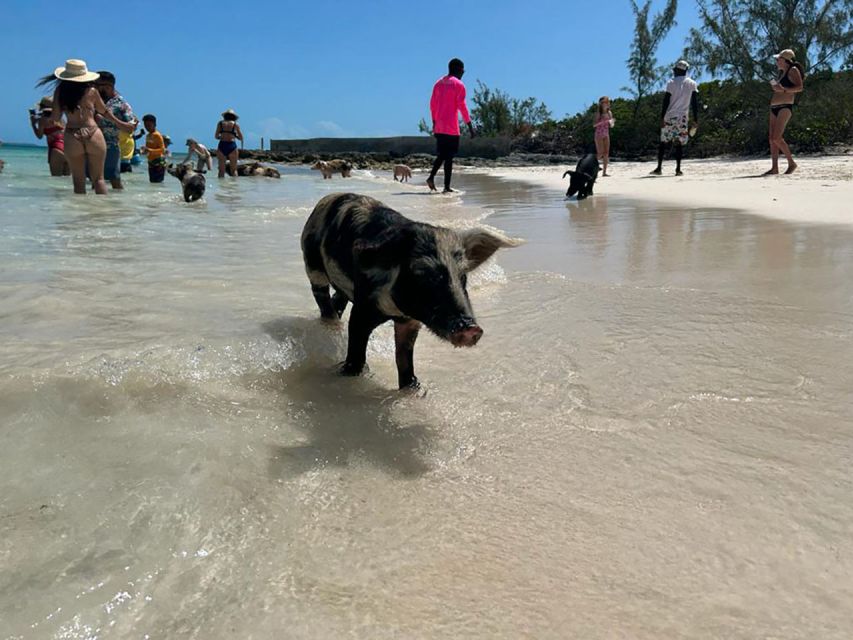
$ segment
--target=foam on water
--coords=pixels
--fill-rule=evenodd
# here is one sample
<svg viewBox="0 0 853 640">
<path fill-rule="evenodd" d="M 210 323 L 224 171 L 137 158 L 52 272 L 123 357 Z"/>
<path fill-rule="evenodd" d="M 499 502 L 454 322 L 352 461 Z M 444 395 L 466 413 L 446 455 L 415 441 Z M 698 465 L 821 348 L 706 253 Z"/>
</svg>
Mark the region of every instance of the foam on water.
<svg viewBox="0 0 853 640">
<path fill-rule="evenodd" d="M 247 637 L 494 638 L 541 637 L 848 637 L 853 591 L 850 536 L 851 384 L 851 238 L 843 233 L 745 218 L 734 212 L 657 209 L 599 196 L 579 204 L 532 187 L 461 174 L 464 197 L 434 197 L 379 172 L 325 182 L 306 169 L 284 168 L 282 180 L 209 181 L 206 199 L 188 206 L 179 199 L 177 181 L 151 187 L 140 173 L 130 177 L 126 194 L 74 199 L 67 184 L 44 177 L 43 158 L 4 151 L 7 167 L 0 180 L 5 235 L 0 236 L 0 609 L 1 638 Z M 347 346 L 345 327 L 319 322 L 298 249 L 301 226 L 318 198 L 341 188 L 370 194 L 416 219 L 465 228 L 484 222 L 527 241 L 471 275 L 470 294 L 485 335 L 476 349 L 453 349 L 424 330 L 415 352 L 421 391 L 397 392 L 391 326 L 382 326 L 369 342 L 369 374 L 352 380 L 334 374 Z"/>
</svg>

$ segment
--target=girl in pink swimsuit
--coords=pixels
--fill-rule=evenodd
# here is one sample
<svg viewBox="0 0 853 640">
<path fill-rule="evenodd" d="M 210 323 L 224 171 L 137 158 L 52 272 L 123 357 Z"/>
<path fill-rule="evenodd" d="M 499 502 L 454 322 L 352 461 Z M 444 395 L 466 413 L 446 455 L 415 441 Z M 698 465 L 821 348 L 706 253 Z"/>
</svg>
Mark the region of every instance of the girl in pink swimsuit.
<svg viewBox="0 0 853 640">
<path fill-rule="evenodd" d="M 595 136 L 595 141 L 598 159 L 603 163 L 603 171 L 602 176 L 608 176 L 607 170 L 609 159 L 610 140 L 609 133 L 610 128 L 615 124 L 610 108 L 610 101 L 608 96 L 602 96 L 598 102 L 598 108 L 594 122 Z"/>
</svg>

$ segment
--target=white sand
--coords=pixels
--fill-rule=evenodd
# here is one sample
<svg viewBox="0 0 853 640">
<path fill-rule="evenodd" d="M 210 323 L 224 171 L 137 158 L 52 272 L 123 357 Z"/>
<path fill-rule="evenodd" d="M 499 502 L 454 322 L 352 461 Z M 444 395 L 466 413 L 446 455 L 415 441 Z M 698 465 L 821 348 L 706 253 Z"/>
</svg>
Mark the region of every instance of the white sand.
<svg viewBox="0 0 853 640">
<path fill-rule="evenodd" d="M 595 189 L 596 193 L 629 197 L 669 204 L 683 204 L 685 208 L 718 207 L 739 209 L 747 213 L 800 222 L 853 225 L 853 156 L 797 157 L 798 168 L 794 174 L 758 177 L 771 166 L 769 159 L 753 160 L 731 160 L 725 159 L 699 160 L 685 159 L 682 164 L 683 176 L 674 177 L 675 161 L 669 160 L 663 164 L 663 177 L 653 177 L 648 174 L 655 166 L 655 162 L 613 162 L 609 168 L 610 176 L 602 178 L 600 173 Z M 569 179 L 562 180 L 563 173 L 574 166 L 539 167 L 489 169 L 491 175 L 541 184 L 565 193 Z M 784 159 L 779 163 L 783 172 L 786 167 Z"/>
</svg>

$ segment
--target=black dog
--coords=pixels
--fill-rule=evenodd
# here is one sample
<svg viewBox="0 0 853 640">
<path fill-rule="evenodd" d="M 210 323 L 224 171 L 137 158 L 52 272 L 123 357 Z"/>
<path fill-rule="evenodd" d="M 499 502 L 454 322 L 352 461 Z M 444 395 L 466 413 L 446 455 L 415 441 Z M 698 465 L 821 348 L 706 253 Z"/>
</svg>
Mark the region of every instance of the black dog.
<svg viewBox="0 0 853 640">
<path fill-rule="evenodd" d="M 595 154 L 590 153 L 583 156 L 578 162 L 575 171 L 570 170 L 564 173 L 563 178 L 570 175 L 570 184 L 565 196 L 569 197 L 577 193 L 577 200 L 583 200 L 588 196 L 593 194 L 593 188 L 599 172 L 599 164 Z"/>
<path fill-rule="evenodd" d="M 192 202 L 201 198 L 204 194 L 206 187 L 206 179 L 203 173 L 197 172 L 193 170 L 190 164 L 182 164 L 178 165 L 169 165 L 168 172 L 180 180 L 182 185 L 184 198 L 186 202 Z"/>
</svg>

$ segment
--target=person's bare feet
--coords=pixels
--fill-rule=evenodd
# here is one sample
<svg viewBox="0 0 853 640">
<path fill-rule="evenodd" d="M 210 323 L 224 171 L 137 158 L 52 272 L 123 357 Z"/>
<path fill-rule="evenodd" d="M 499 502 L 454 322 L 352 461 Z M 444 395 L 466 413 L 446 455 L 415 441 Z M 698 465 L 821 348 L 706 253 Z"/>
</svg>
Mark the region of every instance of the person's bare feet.
<svg viewBox="0 0 853 640">
<path fill-rule="evenodd" d="M 662 175 L 662 172 L 660 168 L 656 168 L 650 172 L 650 175 Z"/>
<path fill-rule="evenodd" d="M 605 172 L 603 174 L 602 172 L 602 177 L 608 177 L 611 175 Z"/>
<path fill-rule="evenodd" d="M 433 178 L 427 178 L 426 182 L 431 191 L 437 191 Z"/>
<path fill-rule="evenodd" d="M 761 174 L 764 176 L 774 175 L 778 175 L 779 172 L 778 169 L 771 169 Z"/>
<path fill-rule="evenodd" d="M 787 170 L 785 171 L 785 175 L 789 175 L 793 173 L 797 169 L 798 165 L 797 164 L 792 162 L 788 166 Z"/>
</svg>

